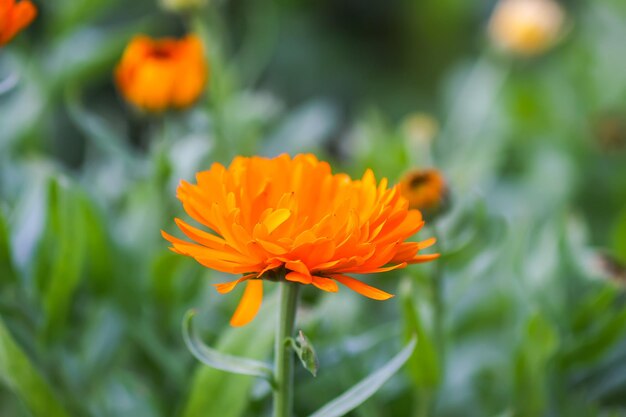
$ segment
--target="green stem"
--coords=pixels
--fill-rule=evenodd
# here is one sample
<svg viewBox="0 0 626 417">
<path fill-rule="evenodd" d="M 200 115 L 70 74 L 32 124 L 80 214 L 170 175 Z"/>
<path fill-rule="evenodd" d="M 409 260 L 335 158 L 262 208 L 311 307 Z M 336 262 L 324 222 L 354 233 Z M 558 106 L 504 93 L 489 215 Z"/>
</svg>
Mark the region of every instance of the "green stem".
<svg viewBox="0 0 626 417">
<path fill-rule="evenodd" d="M 444 277 L 442 260 L 438 259 L 434 266 L 434 271 L 431 277 L 431 287 L 433 303 L 433 322 L 434 340 L 438 353 L 441 372 L 444 373 L 445 355 L 445 332 L 444 327 L 445 313 Z M 439 245 L 439 251 L 443 252 L 442 240 L 438 229 L 434 223 L 432 226 L 433 234 L 436 238 Z"/>
<path fill-rule="evenodd" d="M 286 341 L 288 338 L 293 336 L 294 326 L 298 296 L 299 284 L 284 281 L 280 285 L 280 308 L 278 317 L 275 344 L 275 372 L 274 376 L 276 385 L 274 393 L 274 417 L 291 417 L 293 406 L 293 364 L 294 360 L 291 347 Z"/>
<path fill-rule="evenodd" d="M 441 368 L 442 368 L 445 361 L 445 353 L 444 318 L 444 307 L 443 284 L 443 275 L 440 271 L 440 269 L 437 265 L 435 274 L 431 278 L 433 297 L 433 316 L 434 338 L 440 360 Z"/>
<path fill-rule="evenodd" d="M 442 260 L 437 260 L 431 278 L 431 283 L 433 310 L 433 325 L 434 341 L 437 352 L 440 380 L 443 379 L 446 367 L 446 341 L 444 324 L 445 320 L 445 297 L 444 274 Z M 422 396 L 423 404 L 419 415 L 424 416 L 432 415 L 440 393 L 440 389 L 438 385 L 432 392 Z M 437 228 L 433 223 L 433 234 L 441 246 L 441 241 Z M 444 247 L 439 247 L 440 252 L 444 252 Z"/>
<path fill-rule="evenodd" d="M 418 401 L 417 405 L 414 409 L 414 417 L 429 417 L 432 412 L 431 407 L 432 409 L 432 392 L 428 389 L 419 389 L 417 395 L 417 401 Z"/>
</svg>

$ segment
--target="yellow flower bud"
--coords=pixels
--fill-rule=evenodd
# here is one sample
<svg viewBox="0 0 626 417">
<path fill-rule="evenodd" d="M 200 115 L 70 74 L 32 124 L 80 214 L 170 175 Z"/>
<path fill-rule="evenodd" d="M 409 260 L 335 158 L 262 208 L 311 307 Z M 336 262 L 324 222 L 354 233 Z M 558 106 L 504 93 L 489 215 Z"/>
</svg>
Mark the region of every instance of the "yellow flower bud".
<svg viewBox="0 0 626 417">
<path fill-rule="evenodd" d="M 164 9 L 176 12 L 184 12 L 196 10 L 201 8 L 207 5 L 208 0 L 161 0 L 161 4 Z"/>
<path fill-rule="evenodd" d="M 490 19 L 488 30 L 491 39 L 499 48 L 517 55 L 528 56 L 537 55 L 547 50 L 554 45 L 562 33 L 565 15 L 561 6 L 553 0 L 499 0 Z"/>
<path fill-rule="evenodd" d="M 430 115 L 425 113 L 414 113 L 406 118 L 402 126 L 402 129 L 407 139 L 411 144 L 418 145 L 427 145 L 431 143 L 437 135 L 439 131 L 439 125 L 436 119 Z"/>
</svg>

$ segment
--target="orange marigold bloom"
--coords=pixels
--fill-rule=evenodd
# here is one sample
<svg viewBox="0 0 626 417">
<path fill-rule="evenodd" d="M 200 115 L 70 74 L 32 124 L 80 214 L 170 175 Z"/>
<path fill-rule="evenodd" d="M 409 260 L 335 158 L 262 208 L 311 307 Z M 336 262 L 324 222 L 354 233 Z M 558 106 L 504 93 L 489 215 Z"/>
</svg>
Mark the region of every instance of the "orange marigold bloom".
<svg viewBox="0 0 626 417">
<path fill-rule="evenodd" d="M 406 173 L 399 183 L 399 189 L 401 194 L 408 200 L 410 208 L 421 210 L 425 212 L 426 214 L 436 212 L 445 205 L 448 195 L 448 189 L 443 175 L 437 169 L 416 169 Z"/>
<path fill-rule="evenodd" d="M 15 0 L 0 0 L 0 46 L 7 44 L 15 35 L 31 23 L 37 15 L 37 9 L 30 1 L 26 0 L 15 2 Z"/>
<path fill-rule="evenodd" d="M 115 72 L 115 78 L 118 88 L 127 100 L 141 109 L 158 112 L 171 108 L 182 108 L 187 107 L 197 100 L 204 90 L 208 77 L 208 67 L 204 54 L 202 42 L 197 35 L 189 35 L 182 39 L 165 38 L 155 40 L 143 35 L 135 37 L 128 45 Z"/>
<path fill-rule="evenodd" d="M 196 174 L 197 185 L 182 181 L 176 193 L 185 210 L 194 220 L 215 233 L 198 229 L 179 219 L 175 220 L 180 229 L 194 244 L 162 232 L 174 252 L 192 257 L 204 266 L 223 272 L 244 275 L 237 280 L 215 285 L 219 293 L 228 293 L 240 282 L 246 282 L 246 289 L 230 324 L 236 326 L 244 325 L 254 318 L 261 304 L 264 280 L 286 280 L 303 284 L 311 284 L 324 291 L 338 292 L 338 282 L 367 297 L 379 300 L 387 299 L 393 296 L 347 275 L 383 272 L 404 267 L 408 264 L 424 262 L 437 258 L 438 254 L 417 254 L 436 242 L 434 238 L 418 242 L 404 242 L 425 225 L 419 210 L 409 210 L 407 200 L 394 188 L 388 189 L 385 178 L 378 185 L 371 170 L 367 170 L 360 180 L 352 180 L 346 174 L 332 174 L 330 166 L 308 153 L 292 158 L 286 154 L 272 159 L 257 157 L 236 157 L 228 168 L 215 162 L 209 170 Z"/>
</svg>

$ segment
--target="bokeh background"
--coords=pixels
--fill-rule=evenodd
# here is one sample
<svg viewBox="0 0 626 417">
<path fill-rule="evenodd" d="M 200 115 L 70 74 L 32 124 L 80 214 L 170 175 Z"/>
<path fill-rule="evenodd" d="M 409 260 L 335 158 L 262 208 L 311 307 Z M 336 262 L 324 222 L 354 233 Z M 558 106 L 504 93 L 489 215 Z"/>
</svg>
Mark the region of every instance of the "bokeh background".
<svg viewBox="0 0 626 417">
<path fill-rule="evenodd" d="M 432 217 L 420 236 L 437 235 L 441 260 L 365 279 L 399 296 L 385 302 L 370 301 L 345 289 L 333 295 L 306 288 L 297 323 L 317 348 L 321 366 L 317 379 L 298 368 L 296 375 L 296 416 L 308 415 L 392 357 L 413 332 L 421 340 L 409 364 L 377 394 L 349 415 L 358 417 L 415 416 L 578 416 L 626 416 L 626 53 L 626 3 L 622 0 L 572 0 L 560 2 L 566 16 L 558 41 L 544 52 L 531 57 L 497 49 L 486 32 L 495 0 L 281 0 L 210 0 L 203 10 L 179 15 L 149 0 L 39 0 L 37 20 L 0 52 L 0 79 L 12 78 L 14 86 L 0 96 L 0 416 L 228 417 L 269 415 L 270 388 L 261 382 L 204 367 L 185 348 L 181 334 L 181 318 L 190 307 L 200 309 L 196 322 L 206 343 L 224 352 L 270 361 L 276 298 L 267 297 L 261 314 L 244 329 L 227 325 L 239 296 L 219 296 L 210 285 L 228 278 L 169 252 L 159 230 L 174 231 L 173 217 L 185 215 L 174 195 L 177 183 L 216 162 L 228 163 L 233 156 L 312 152 L 357 178 L 367 167 L 396 183 L 407 170 L 430 166 L 441 170 L 448 180 L 450 197 L 447 211 Z M 127 42 L 137 33 L 178 37 L 191 30 L 205 39 L 211 70 L 211 83 L 203 99 L 191 109 L 159 115 L 142 114 L 124 102 L 115 89 L 112 72 Z"/>
</svg>

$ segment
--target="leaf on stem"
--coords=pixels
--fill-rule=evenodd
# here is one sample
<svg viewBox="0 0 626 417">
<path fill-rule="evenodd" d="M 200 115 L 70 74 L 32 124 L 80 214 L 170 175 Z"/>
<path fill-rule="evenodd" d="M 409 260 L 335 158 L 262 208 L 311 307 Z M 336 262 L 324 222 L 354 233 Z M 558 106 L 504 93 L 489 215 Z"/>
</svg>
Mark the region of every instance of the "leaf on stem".
<svg viewBox="0 0 626 417">
<path fill-rule="evenodd" d="M 313 346 L 301 330 L 300 330 L 295 339 L 291 338 L 287 339 L 287 341 L 296 353 L 304 368 L 308 371 L 315 377 L 319 368 L 319 361 Z"/>
<path fill-rule="evenodd" d="M 369 398 L 406 363 L 415 349 L 417 342 L 417 337 L 414 335 L 407 345 L 394 357 L 382 367 L 361 381 L 343 394 L 327 404 L 309 417 L 339 417 L 343 416 L 363 403 Z"/>
<path fill-rule="evenodd" d="M 183 322 L 183 335 L 185 343 L 192 354 L 200 361 L 206 365 L 216 369 L 232 373 L 260 377 L 266 379 L 271 382 L 273 379 L 273 373 L 271 368 L 263 362 L 251 359 L 238 357 L 221 353 L 204 344 L 200 338 L 192 325 L 192 320 L 195 314 L 195 310 L 189 310 L 185 315 Z"/>
</svg>

